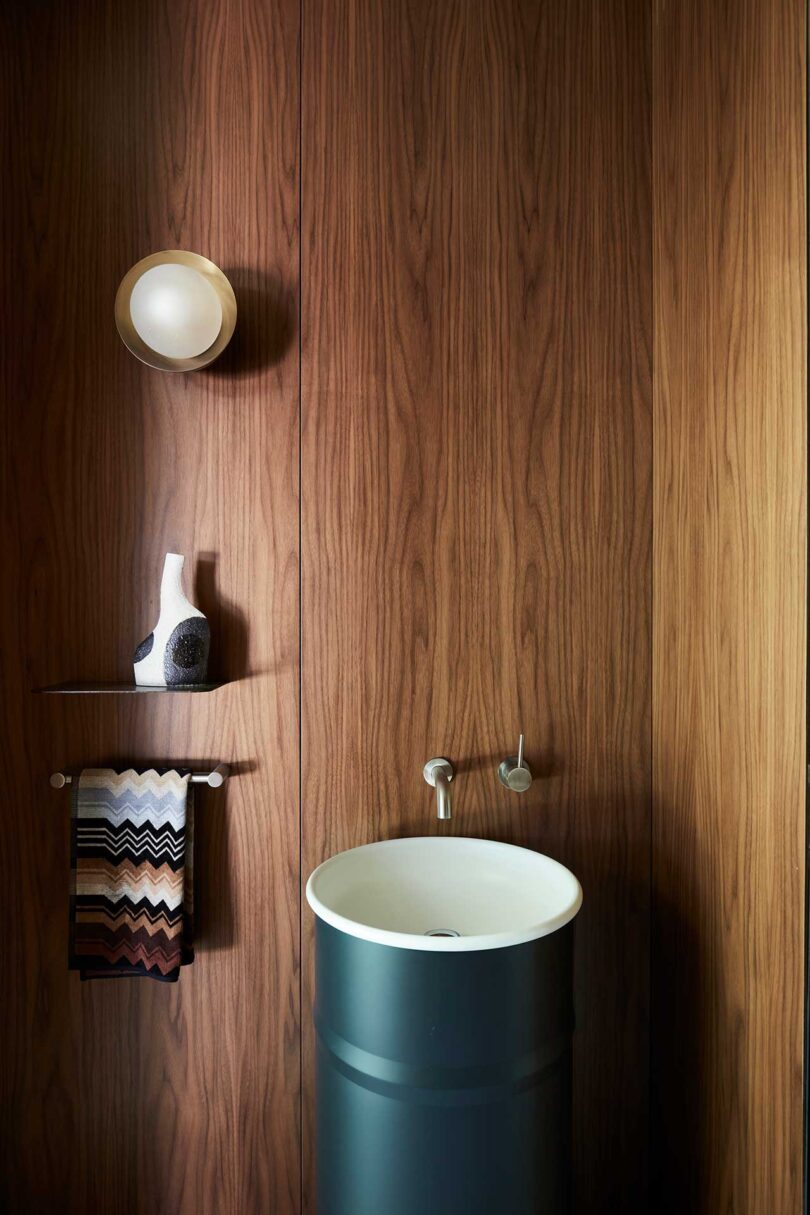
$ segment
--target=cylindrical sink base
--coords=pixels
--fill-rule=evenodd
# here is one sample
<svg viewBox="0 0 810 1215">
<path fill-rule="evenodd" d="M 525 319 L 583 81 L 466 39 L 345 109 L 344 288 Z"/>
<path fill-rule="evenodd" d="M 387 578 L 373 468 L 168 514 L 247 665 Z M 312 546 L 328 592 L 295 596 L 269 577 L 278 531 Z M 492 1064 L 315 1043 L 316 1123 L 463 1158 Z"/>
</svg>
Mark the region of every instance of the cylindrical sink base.
<svg viewBox="0 0 810 1215">
<path fill-rule="evenodd" d="M 377 944 L 346 934 L 317 918 L 316 1032 L 317 1036 L 317 1215 L 563 1215 L 570 1210 L 571 1168 L 571 1074 L 573 922 L 538 940 L 508 947 L 464 952 L 432 952 Z"/>
</svg>

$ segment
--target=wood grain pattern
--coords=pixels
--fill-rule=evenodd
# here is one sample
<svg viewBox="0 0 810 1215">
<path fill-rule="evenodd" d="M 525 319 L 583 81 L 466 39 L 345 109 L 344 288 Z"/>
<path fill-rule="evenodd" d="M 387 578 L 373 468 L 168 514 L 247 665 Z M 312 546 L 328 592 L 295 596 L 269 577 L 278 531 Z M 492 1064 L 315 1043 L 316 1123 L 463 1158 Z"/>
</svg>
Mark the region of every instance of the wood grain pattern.
<svg viewBox="0 0 810 1215">
<path fill-rule="evenodd" d="M 654 878 L 652 1059 L 657 1177 L 655 1209 L 664 1212 L 775 1212 L 796 1215 L 802 1210 L 802 1044 L 804 947 L 806 535 L 806 292 L 804 115 L 806 7 L 802 0 L 743 0 L 727 6 L 680 0 L 656 4 L 654 43 L 655 429 L 654 504 Z"/>
<path fill-rule="evenodd" d="M 1 10 L 4 170 L 0 184 L 4 258 L 2 548 L 4 592 L 0 606 L 0 657 L 4 693 L 0 731 L 4 786 L 0 838 L 5 945 L 2 999 L 2 1203 L 7 1211 L 248 1215 L 299 1211 L 298 596 L 298 0 L 81 1 L 6 5 Z M 48 788 L 49 771 L 85 762 L 154 760 L 231 761 L 241 768 L 225 790 L 203 794 L 198 815 L 198 955 L 175 989 L 142 982 L 81 984 L 67 970 L 68 798 Z M 236 343 L 211 371 L 176 377 L 148 370 L 126 352 L 113 325 L 114 290 L 126 269 L 146 253 L 166 247 L 199 249 L 223 268 L 233 281 L 241 311 Z M 33 697 L 29 688 L 67 678 L 122 678 L 134 645 L 154 623 L 162 555 L 169 548 L 189 554 L 196 601 L 211 615 L 216 672 L 241 679 L 210 695 L 190 697 Z"/>
<path fill-rule="evenodd" d="M 586 888 L 577 941 L 576 1129 L 578 1213 L 646 1206 L 649 947 L 652 943 L 653 1201 L 657 1211 L 800 1211 L 804 827 L 805 469 L 804 4 L 581 0 L 305 0 L 301 81 L 298 0 L 87 1 L 3 6 L 0 75 L 5 122 L 0 200 L 3 252 L 0 678 L 2 912 L 10 926 L 1 978 L 0 1198 L 12 1210 L 296 1215 L 302 1203 L 299 1169 L 299 643 L 303 641 L 303 873 L 340 848 L 386 836 L 444 831 L 526 843 L 569 863 Z M 199 958 L 177 987 L 79 983 L 66 972 L 67 800 L 46 786 L 50 770 L 91 762 L 171 759 L 242 764 L 227 793 L 207 793 L 199 814 Z M 134 260 L 166 245 L 200 249 L 227 270 L 240 299 L 239 337 L 221 363 L 201 375 L 174 378 L 145 370 L 120 346 L 111 315 L 116 283 Z M 196 554 L 195 597 L 212 618 L 219 675 L 243 678 L 206 697 L 31 697 L 29 688 L 67 678 L 120 679 L 155 613 L 161 558 L 167 547 Z M 454 820 L 438 825 L 421 765 L 439 753 L 455 762 Z M 494 773 L 523 728 L 537 781 L 522 799 L 501 789 Z M 303 213 L 302 610 L 299 638 L 298 204 Z M 312 1210 L 311 1033 L 304 1013 L 306 1207 Z M 311 999 L 309 913 L 303 909 L 305 1009 Z M 298 192 L 298 119 L 303 123 L 302 196 Z M 650 942 L 650 856 L 656 898 Z"/>
<path fill-rule="evenodd" d="M 307 0 L 302 73 L 302 343 L 303 870 L 305 874 L 331 852 L 382 837 L 442 831 L 514 841 L 546 851 L 574 868 L 586 891 L 577 944 L 576 1138 L 578 1211 L 632 1210 L 646 1195 L 647 1039 L 650 806 L 651 234 L 648 5 L 638 2 L 542 4 L 531 0 L 432 3 L 422 0 Z M 453 820 L 440 826 L 421 766 L 434 755 L 447 755 L 456 767 Z M 538 781 L 522 799 L 497 783 L 497 763 L 515 749 L 521 728 Z M 305 1122 L 305 1156 L 311 1159 L 311 1092 Z M 311 1071 L 312 1043 L 305 1015 L 305 1070 Z"/>
</svg>

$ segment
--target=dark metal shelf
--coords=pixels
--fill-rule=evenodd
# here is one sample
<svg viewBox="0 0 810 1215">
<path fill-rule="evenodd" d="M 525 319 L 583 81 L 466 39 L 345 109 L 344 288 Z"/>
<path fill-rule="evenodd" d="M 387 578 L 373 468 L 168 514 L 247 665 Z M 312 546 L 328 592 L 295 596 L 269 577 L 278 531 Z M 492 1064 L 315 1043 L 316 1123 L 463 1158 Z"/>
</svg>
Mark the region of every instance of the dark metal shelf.
<svg viewBox="0 0 810 1215">
<path fill-rule="evenodd" d="M 35 694 L 60 694 L 64 695 L 81 694 L 143 694 L 156 693 L 160 694 L 207 693 L 224 686 L 225 681 L 211 683 L 188 685 L 176 685 L 167 687 L 155 686 L 142 686 L 126 683 L 113 683 L 67 682 L 34 689 Z"/>
</svg>

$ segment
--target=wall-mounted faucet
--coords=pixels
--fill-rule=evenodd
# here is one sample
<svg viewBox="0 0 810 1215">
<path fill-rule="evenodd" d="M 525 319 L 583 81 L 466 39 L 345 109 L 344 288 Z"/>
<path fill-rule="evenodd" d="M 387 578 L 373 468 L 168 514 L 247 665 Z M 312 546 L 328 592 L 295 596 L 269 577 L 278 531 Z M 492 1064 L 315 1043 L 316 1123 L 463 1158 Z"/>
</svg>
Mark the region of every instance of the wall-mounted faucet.
<svg viewBox="0 0 810 1215">
<path fill-rule="evenodd" d="M 530 787 L 533 778 L 530 770 L 524 759 L 524 736 L 521 732 L 519 739 L 518 755 L 514 756 L 509 756 L 500 763 L 498 770 L 498 776 L 502 784 L 513 791 L 524 792 Z"/>
<path fill-rule="evenodd" d="M 436 788 L 437 800 L 437 818 L 441 820 L 449 820 L 451 816 L 451 797 L 449 785 L 454 775 L 454 770 L 450 762 L 443 758 L 433 758 L 426 763 L 423 770 L 424 779 L 431 786 Z"/>
</svg>

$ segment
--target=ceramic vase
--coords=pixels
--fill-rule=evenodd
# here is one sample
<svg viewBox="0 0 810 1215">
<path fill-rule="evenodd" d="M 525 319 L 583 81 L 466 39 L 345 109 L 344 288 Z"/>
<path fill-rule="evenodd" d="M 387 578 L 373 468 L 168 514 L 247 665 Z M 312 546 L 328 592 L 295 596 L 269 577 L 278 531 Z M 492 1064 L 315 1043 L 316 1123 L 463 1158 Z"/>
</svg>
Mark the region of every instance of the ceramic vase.
<svg viewBox="0 0 810 1215">
<path fill-rule="evenodd" d="M 206 681 L 210 639 L 209 625 L 203 613 L 189 602 L 182 588 L 182 574 L 185 558 L 180 554 L 166 553 L 160 592 L 160 612 L 159 619 L 153 630 L 137 647 L 134 656 L 135 683 L 140 686 L 165 687 L 200 684 Z"/>
</svg>

